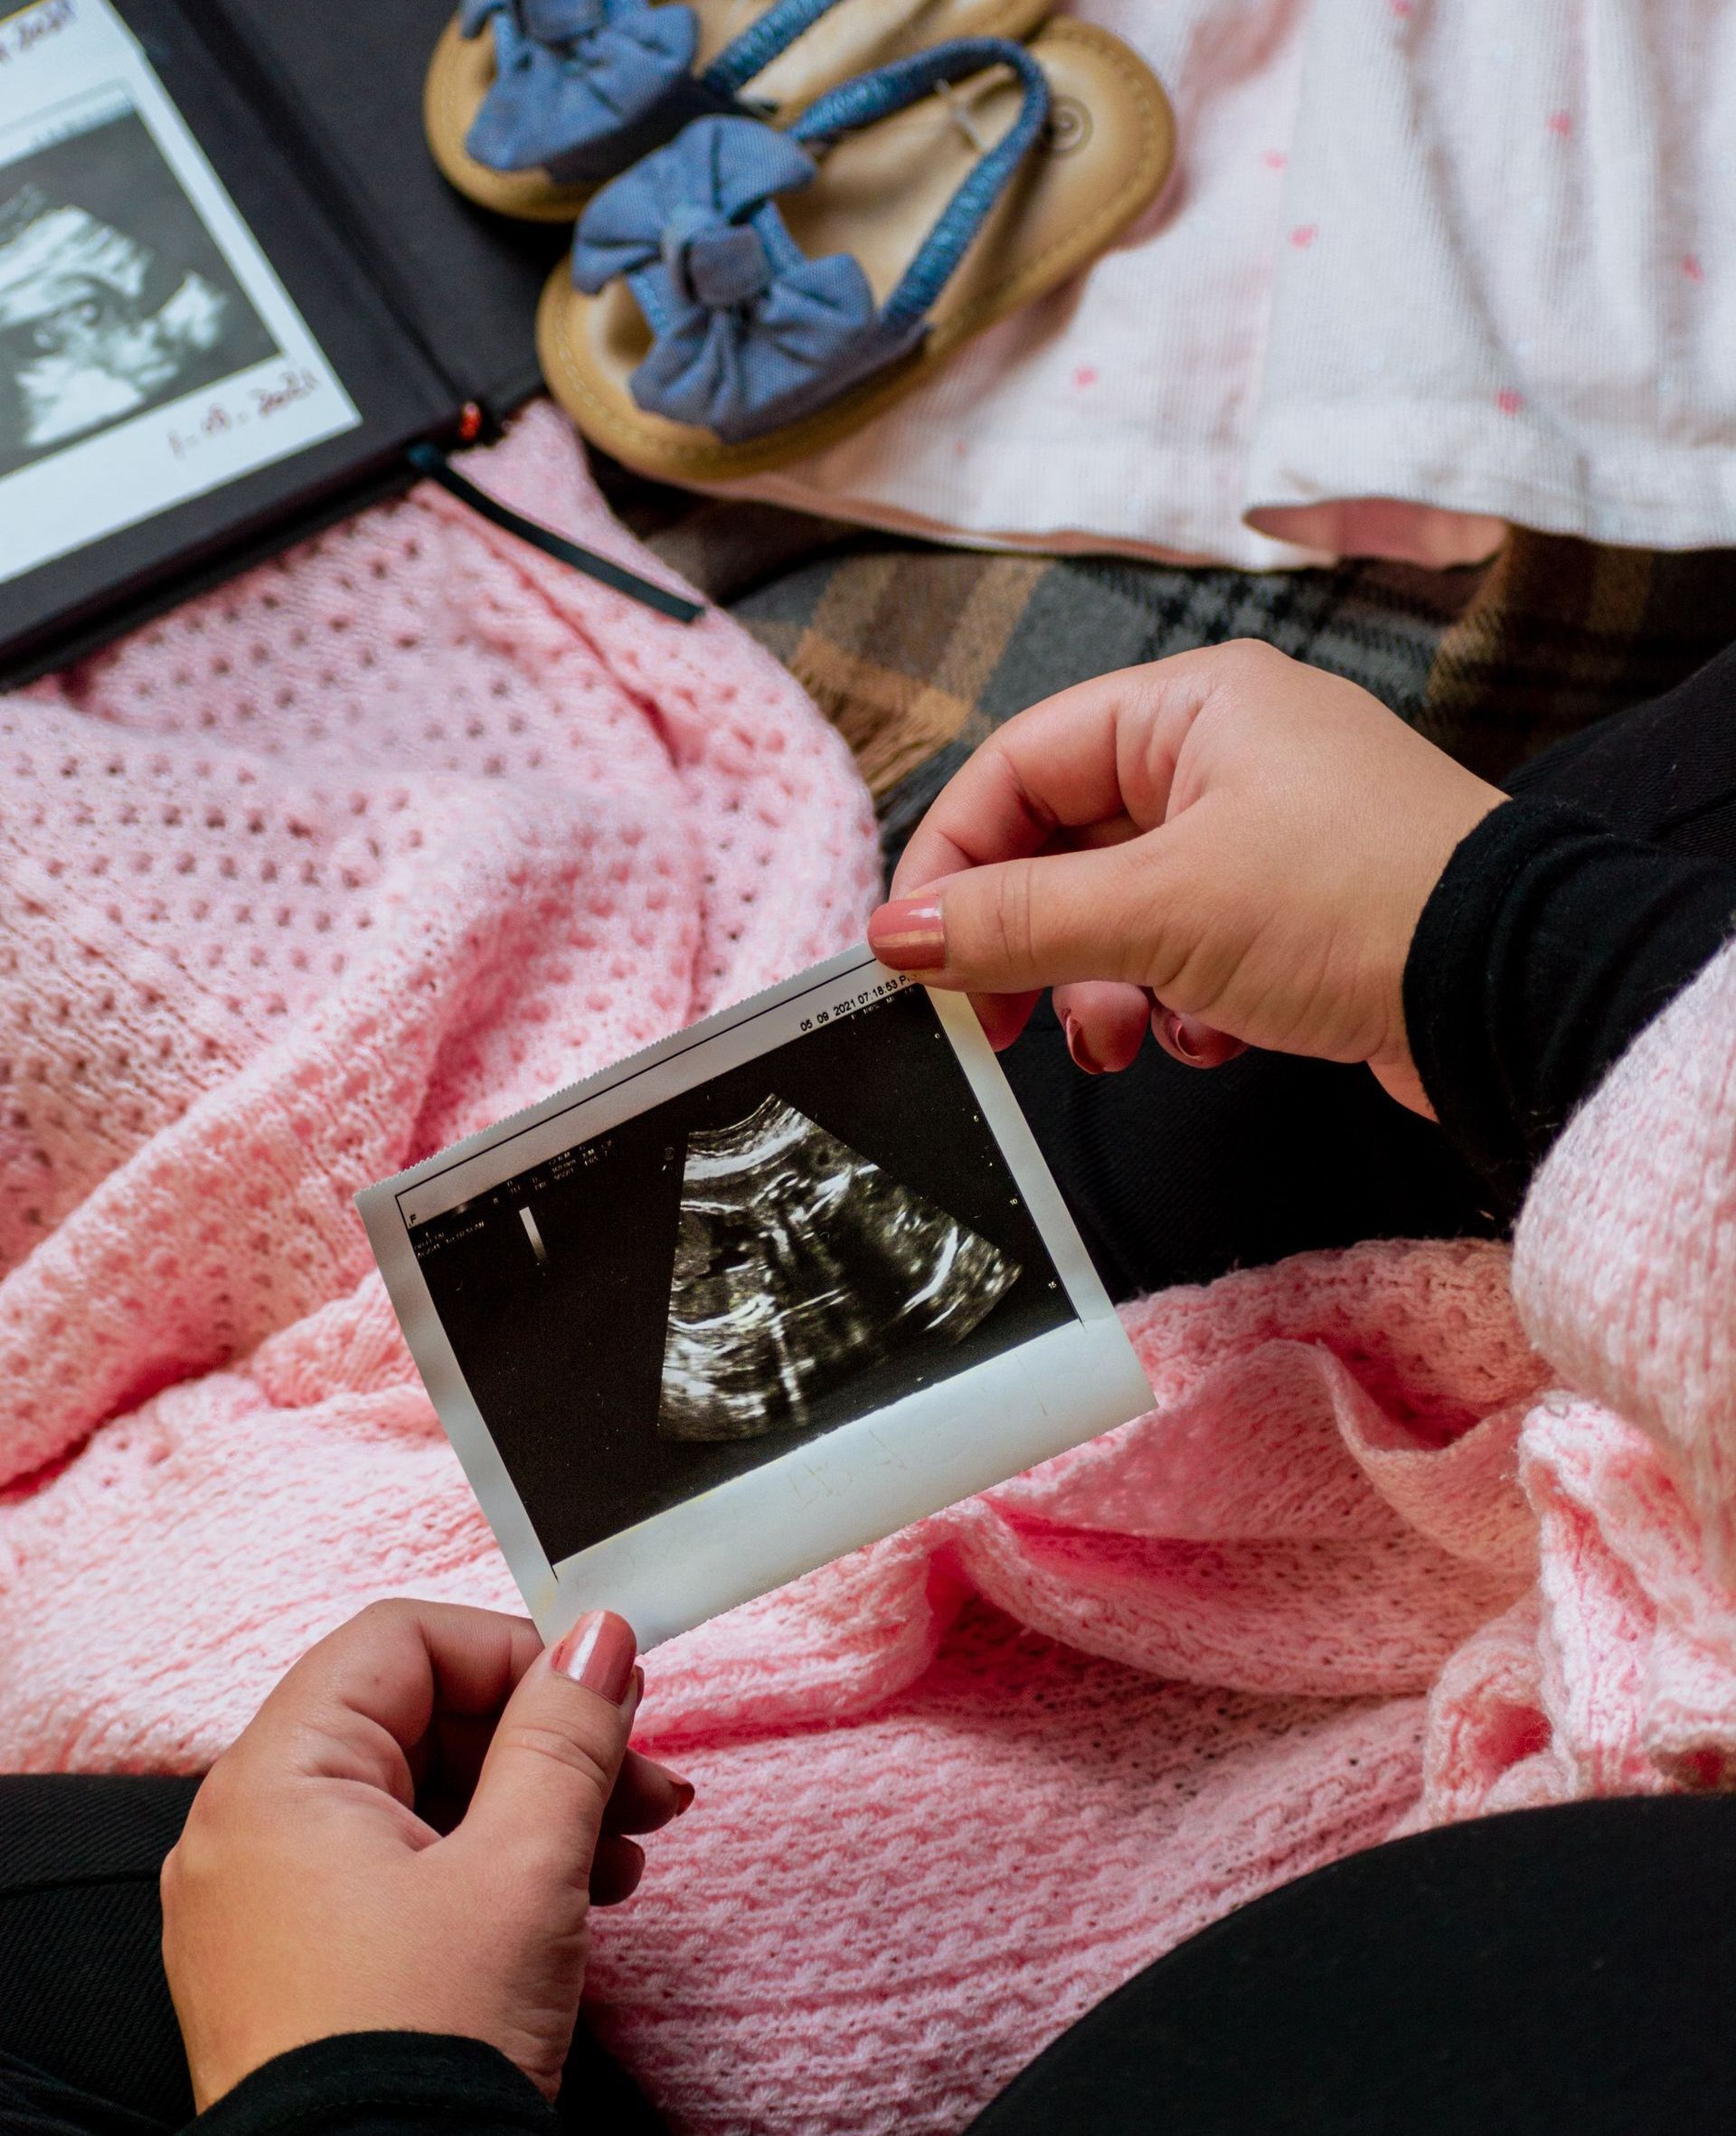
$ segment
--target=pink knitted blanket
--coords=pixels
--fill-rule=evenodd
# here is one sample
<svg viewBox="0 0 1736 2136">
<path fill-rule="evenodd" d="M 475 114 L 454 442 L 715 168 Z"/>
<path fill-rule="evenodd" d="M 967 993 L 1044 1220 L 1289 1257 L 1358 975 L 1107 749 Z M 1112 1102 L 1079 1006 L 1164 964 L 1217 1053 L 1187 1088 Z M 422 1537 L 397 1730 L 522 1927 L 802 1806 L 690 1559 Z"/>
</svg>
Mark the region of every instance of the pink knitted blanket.
<svg viewBox="0 0 1736 2136">
<path fill-rule="evenodd" d="M 1286 1877 L 1407 1827 L 1569 1795 L 1736 1782 L 1736 949 L 1646 1033 L 1564 1137 L 1533 1191 L 1515 1245 L 1372 1244 L 1148 1300 L 1127 1314 L 1158 1399 L 1149 1417 L 669 1645 L 653 1657 L 642 1740 L 693 1772 L 699 1804 L 657 1847 L 643 1893 L 599 1930 L 593 2016 L 678 2127 L 702 2132 L 952 2131 L 1066 2022 L 1179 1937 Z M 370 1595 L 394 1589 L 511 1606 L 509 1587 L 397 1337 L 347 1198 L 356 1186 L 852 938 L 873 895 L 873 829 L 845 754 L 789 681 L 723 619 L 669 627 L 423 493 L 363 517 L 0 709 L 0 1765 L 190 1767 L 225 1741 L 294 1652 Z M 608 519 L 560 426 L 537 411 L 477 471 L 513 500 L 655 573 Z"/>
</svg>

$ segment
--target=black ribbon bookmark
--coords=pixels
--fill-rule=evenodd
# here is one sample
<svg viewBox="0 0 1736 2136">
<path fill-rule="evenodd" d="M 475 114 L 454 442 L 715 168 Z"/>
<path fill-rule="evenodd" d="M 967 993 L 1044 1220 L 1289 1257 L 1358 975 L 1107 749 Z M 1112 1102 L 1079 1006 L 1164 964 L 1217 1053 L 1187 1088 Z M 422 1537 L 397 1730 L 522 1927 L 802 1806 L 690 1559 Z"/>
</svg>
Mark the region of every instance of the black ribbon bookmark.
<svg viewBox="0 0 1736 2136">
<path fill-rule="evenodd" d="M 704 612 L 702 605 L 668 591 L 505 506 L 458 473 L 439 449 L 425 441 L 409 447 L 408 457 L 415 468 L 488 521 L 566 564 L 653 610 L 684 624 L 692 624 Z"/>
</svg>

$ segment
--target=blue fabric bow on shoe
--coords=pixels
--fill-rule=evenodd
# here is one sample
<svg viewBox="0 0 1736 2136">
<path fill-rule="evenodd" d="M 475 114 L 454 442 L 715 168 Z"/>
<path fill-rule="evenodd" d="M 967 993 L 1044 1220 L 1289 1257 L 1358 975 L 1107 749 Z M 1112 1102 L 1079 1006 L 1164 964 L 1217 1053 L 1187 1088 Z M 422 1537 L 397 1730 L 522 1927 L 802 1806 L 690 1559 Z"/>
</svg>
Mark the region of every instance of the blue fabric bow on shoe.
<svg viewBox="0 0 1736 2136">
<path fill-rule="evenodd" d="M 651 350 L 627 383 L 640 408 L 740 443 L 800 419 L 918 345 L 927 333 L 928 311 L 1040 128 L 1048 109 L 1047 80 L 1023 47 L 996 40 L 960 40 L 857 78 L 816 101 L 787 133 L 744 117 L 703 117 L 605 188 L 589 203 L 575 230 L 571 278 L 581 291 L 595 296 L 617 277 L 624 278 L 654 336 Z M 940 83 L 958 80 L 995 63 L 1006 64 L 1022 80 L 1024 101 L 1014 126 L 965 178 L 883 307 L 878 309 L 863 268 L 848 253 L 811 260 L 794 241 L 772 196 L 812 184 L 818 168 L 815 155 L 838 135 L 906 107 Z"/>
<path fill-rule="evenodd" d="M 647 0 L 463 0 L 459 28 L 471 38 L 493 24 L 496 75 L 467 136 L 466 149 L 476 161 L 501 171 L 544 166 L 561 183 L 607 175 L 619 168 L 647 125 L 676 100 L 669 125 L 677 125 L 694 109 L 691 69 L 697 41 L 697 19 L 686 5 L 649 5 Z"/>
<path fill-rule="evenodd" d="M 476 161 L 505 172 L 542 166 L 557 183 L 579 183 L 614 175 L 702 114 L 739 110 L 739 93 L 839 0 L 776 0 L 699 74 L 692 72 L 699 33 L 693 10 L 674 0 L 460 0 L 459 28 L 470 39 L 493 24 L 496 75 L 467 136 L 466 147 Z"/>
<path fill-rule="evenodd" d="M 637 403 L 674 420 L 711 427 L 726 438 L 750 434 L 758 412 L 805 390 L 816 375 L 831 375 L 875 322 L 874 298 L 860 263 L 846 254 L 811 260 L 793 241 L 770 196 L 811 183 L 817 168 L 811 156 L 788 137 L 747 118 L 703 118 L 606 189 L 588 209 L 576 237 L 572 272 L 578 287 L 593 294 L 624 274 L 656 335 L 653 348 L 630 382 Z"/>
</svg>

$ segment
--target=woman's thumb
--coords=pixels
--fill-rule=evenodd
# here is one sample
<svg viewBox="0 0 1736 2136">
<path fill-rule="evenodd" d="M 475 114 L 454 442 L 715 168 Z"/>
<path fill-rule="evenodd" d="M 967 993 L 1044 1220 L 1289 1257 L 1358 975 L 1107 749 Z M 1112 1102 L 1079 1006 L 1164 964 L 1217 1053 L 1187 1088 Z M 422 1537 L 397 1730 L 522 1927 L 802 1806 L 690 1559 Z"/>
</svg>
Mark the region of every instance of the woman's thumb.
<svg viewBox="0 0 1736 2136">
<path fill-rule="evenodd" d="M 1135 843 L 1094 850 L 1047 855 L 974 867 L 930 885 L 919 894 L 881 906 L 869 922 L 868 942 L 883 964 L 918 975 L 927 983 L 991 994 L 1018 993 L 1089 978 L 1143 980 L 1158 921 L 1150 865 Z"/>
<path fill-rule="evenodd" d="M 635 1636 L 627 1621 L 611 1612 L 596 1611 L 580 1619 L 557 1644 L 533 1662 L 514 1690 L 495 1727 L 465 1820 L 466 1828 L 486 1835 L 490 1845 L 533 1836 L 544 1842 L 557 1836 L 571 1861 L 572 1879 L 584 1887 L 607 1805 L 620 1771 L 640 1686 Z"/>
</svg>

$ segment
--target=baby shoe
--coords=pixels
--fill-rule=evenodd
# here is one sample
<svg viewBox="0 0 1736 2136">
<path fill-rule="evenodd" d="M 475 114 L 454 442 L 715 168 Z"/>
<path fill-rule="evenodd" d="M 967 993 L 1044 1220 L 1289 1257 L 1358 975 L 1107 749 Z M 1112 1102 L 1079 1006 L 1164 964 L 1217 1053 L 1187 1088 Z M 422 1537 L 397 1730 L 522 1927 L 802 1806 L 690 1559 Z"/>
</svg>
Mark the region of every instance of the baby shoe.
<svg viewBox="0 0 1736 2136">
<path fill-rule="evenodd" d="M 1028 46 L 989 38 L 957 41 L 870 71 L 823 95 L 782 131 L 748 117 L 703 117 L 597 194 L 578 222 L 571 262 L 556 269 L 539 306 L 538 347 L 547 383 L 584 434 L 624 463 L 663 480 L 710 484 L 778 466 L 832 444 L 930 376 L 968 337 L 1054 288 L 1099 255 L 1159 193 L 1174 162 L 1174 123 L 1163 89 L 1137 56 L 1109 33 L 1065 19 L 1049 24 Z"/>
<path fill-rule="evenodd" d="M 438 165 L 458 189 L 484 207 L 535 221 L 572 221 L 594 188 L 701 115 L 745 113 L 785 124 L 825 91 L 867 69 L 965 35 L 1022 37 L 1042 18 L 1049 0 L 464 0 L 436 46 L 423 91 L 425 132 Z"/>
</svg>

